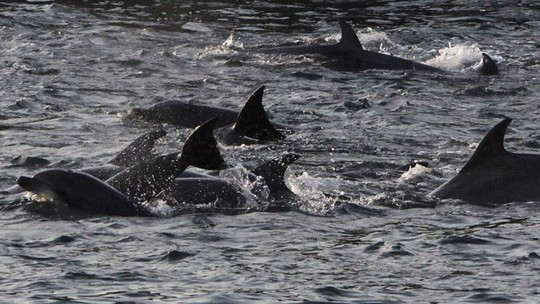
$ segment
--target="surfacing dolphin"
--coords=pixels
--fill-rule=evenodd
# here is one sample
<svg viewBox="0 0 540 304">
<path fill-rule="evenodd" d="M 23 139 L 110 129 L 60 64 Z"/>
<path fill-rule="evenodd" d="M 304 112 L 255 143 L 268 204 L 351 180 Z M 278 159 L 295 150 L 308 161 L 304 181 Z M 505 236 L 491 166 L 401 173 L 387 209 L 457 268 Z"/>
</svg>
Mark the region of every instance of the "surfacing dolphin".
<svg viewBox="0 0 540 304">
<path fill-rule="evenodd" d="M 152 151 L 156 141 L 166 135 L 165 131 L 161 130 L 156 130 L 142 135 L 136 139 L 124 149 L 113 159 L 101 166 L 87 167 L 78 170 L 87 173 L 104 181 L 119 173 L 129 167 L 161 157 L 152 153 Z M 197 167 L 204 169 L 211 168 L 211 170 L 225 169 L 227 166 L 221 154 L 216 152 L 218 146 L 214 146 L 208 151 L 214 151 L 214 153 L 209 153 L 205 154 L 207 158 L 205 159 L 201 157 L 191 165 Z M 205 176 L 204 174 L 186 170 L 179 175 L 182 176 Z M 10 188 L 3 191 L 12 190 Z M 215 143 L 214 139 L 211 143 Z M 178 153 L 172 153 L 176 155 Z"/>
<path fill-rule="evenodd" d="M 227 209 L 241 210 L 246 207 L 246 191 L 252 192 L 254 196 L 263 206 L 265 201 L 269 203 L 266 209 L 276 210 L 279 202 L 280 209 L 291 209 L 291 204 L 296 195 L 289 190 L 284 183 L 284 175 L 286 168 L 301 156 L 294 154 L 286 154 L 282 156 L 266 162 L 250 171 L 249 178 L 253 186 L 249 189 L 242 189 L 235 183 L 229 179 L 222 178 L 198 172 L 186 170 L 179 174 L 172 184 L 161 192 L 157 197 L 172 206 L 184 205 L 188 211 L 193 205 L 211 205 L 209 211 L 215 211 Z M 147 162 L 158 157 L 151 153 L 156 140 L 164 136 L 165 132 L 161 130 L 156 130 L 143 135 L 136 139 L 105 166 L 83 168 L 79 170 L 104 181 L 119 173 L 129 167 L 143 162 Z M 219 168 L 221 163 L 225 164 L 221 155 L 212 154 L 200 164 L 204 167 Z"/>
<path fill-rule="evenodd" d="M 275 124 L 271 123 L 266 113 L 262 104 L 262 100 L 265 86 L 260 86 L 249 98 L 240 112 L 233 111 L 228 109 L 203 105 L 191 104 L 176 100 L 159 103 L 149 108 L 145 109 L 136 108 L 129 111 L 125 118 L 128 119 L 140 119 L 154 123 L 167 123 L 179 127 L 185 127 L 192 128 L 212 117 L 219 116 L 217 123 L 216 135 L 221 142 L 227 145 L 245 143 L 249 143 L 250 139 L 266 141 L 276 141 L 286 138 L 280 131 L 276 130 Z"/>
<path fill-rule="evenodd" d="M 506 118 L 491 129 L 483 139 L 470 159 L 456 176 L 429 194 L 442 199 L 453 198 L 473 203 L 490 204 L 499 204 L 511 202 L 540 201 L 540 155 L 534 154 L 522 154 L 509 152 L 504 147 L 504 137 L 508 126 L 511 122 L 511 118 Z"/>
<path fill-rule="evenodd" d="M 329 45 L 293 46 L 253 49 L 256 51 L 266 53 L 283 53 L 295 55 L 312 54 L 319 54 L 335 60 L 345 69 L 360 70 L 374 69 L 397 70 L 415 70 L 433 72 L 445 72 L 444 70 L 424 64 L 394 56 L 366 50 L 362 46 L 353 28 L 346 22 L 342 20 L 339 22 L 341 29 L 342 38 L 337 44 Z M 482 68 L 478 71 L 484 75 L 493 75 L 498 73 L 497 67 L 494 61 L 486 54 L 482 54 Z"/>
<path fill-rule="evenodd" d="M 290 153 L 276 158 L 262 164 L 249 172 L 249 177 L 251 184 L 251 189 L 243 189 L 228 179 L 211 177 L 199 177 L 177 178 L 172 185 L 159 194 L 158 198 L 162 199 L 172 206 L 178 206 L 182 205 L 186 209 L 196 205 L 211 205 L 209 210 L 213 211 L 220 210 L 232 209 L 240 211 L 255 207 L 247 205 L 246 190 L 250 192 L 265 211 L 288 210 L 292 209 L 296 196 L 285 184 L 284 179 L 284 175 L 289 165 L 301 157 L 297 154 Z"/>
<path fill-rule="evenodd" d="M 84 172 L 60 169 L 45 170 L 32 177 L 20 176 L 17 181 L 18 185 L 27 191 L 52 198 L 54 202 L 58 202 L 88 213 L 122 216 L 149 216 L 154 215 L 141 203 L 151 199 L 173 182 L 175 177 L 185 169 L 189 164 L 204 161 L 208 156 L 219 152 L 213 134 L 216 117 L 195 129 L 184 145 L 181 153 L 165 155 L 131 167 L 121 172 L 104 182 Z M 214 169 L 211 164 L 207 168 Z"/>
</svg>

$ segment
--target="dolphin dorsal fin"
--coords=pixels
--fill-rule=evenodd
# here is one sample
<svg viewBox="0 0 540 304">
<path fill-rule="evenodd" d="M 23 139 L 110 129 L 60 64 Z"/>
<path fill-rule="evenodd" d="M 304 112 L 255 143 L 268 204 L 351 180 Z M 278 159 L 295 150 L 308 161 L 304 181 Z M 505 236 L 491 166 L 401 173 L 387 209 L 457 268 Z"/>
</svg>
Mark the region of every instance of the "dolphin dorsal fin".
<svg viewBox="0 0 540 304">
<path fill-rule="evenodd" d="M 286 137 L 274 128 L 276 127 L 271 124 L 262 104 L 262 99 L 265 86 L 260 86 L 250 97 L 239 114 L 233 129 L 241 134 L 245 135 L 252 138 L 264 140 L 276 140 L 283 139 Z"/>
<path fill-rule="evenodd" d="M 339 43 L 338 44 L 339 47 L 346 50 L 363 50 L 363 48 L 352 26 L 343 20 L 342 19 L 339 23 L 341 28 L 341 39 Z"/>
<path fill-rule="evenodd" d="M 181 153 L 173 153 L 160 156 L 144 162 L 140 163 L 128 168 L 108 179 L 106 183 L 115 188 L 133 201 L 148 201 L 157 195 L 171 184 L 177 176 L 181 174 L 189 165 L 196 165 L 204 168 L 217 169 L 222 169 L 225 164 L 217 147 L 217 143 L 213 135 L 213 130 L 218 117 L 214 117 L 196 128 L 191 134 L 185 142 Z"/>
<path fill-rule="evenodd" d="M 218 147 L 216 140 L 213 133 L 216 123 L 220 116 L 217 116 L 200 125 L 193 131 L 184 144 L 181 156 L 189 162 L 193 166 L 209 170 L 219 170 L 227 167 Z"/>
<path fill-rule="evenodd" d="M 165 131 L 161 129 L 144 134 L 136 139 L 127 147 L 118 154 L 115 158 L 108 162 L 110 164 L 119 166 L 124 167 L 128 167 L 140 162 L 147 160 L 152 157 L 152 151 L 156 141 L 166 135 Z"/>
<path fill-rule="evenodd" d="M 479 71 L 481 75 L 497 75 L 499 72 L 498 68 L 494 60 L 489 56 L 485 53 L 482 53 L 482 65 Z"/>
<path fill-rule="evenodd" d="M 505 119 L 492 128 L 482 140 L 473 155 L 460 172 L 466 172 L 480 164 L 485 162 L 507 152 L 504 147 L 504 137 L 508 126 L 513 119 L 505 118 Z"/>
<path fill-rule="evenodd" d="M 292 153 L 289 153 L 277 158 L 271 160 L 259 166 L 252 171 L 252 173 L 262 178 L 268 187 L 271 193 L 275 193 L 285 191 L 289 191 L 284 182 L 284 175 L 289 165 L 293 163 L 300 158 L 300 155 Z"/>
</svg>

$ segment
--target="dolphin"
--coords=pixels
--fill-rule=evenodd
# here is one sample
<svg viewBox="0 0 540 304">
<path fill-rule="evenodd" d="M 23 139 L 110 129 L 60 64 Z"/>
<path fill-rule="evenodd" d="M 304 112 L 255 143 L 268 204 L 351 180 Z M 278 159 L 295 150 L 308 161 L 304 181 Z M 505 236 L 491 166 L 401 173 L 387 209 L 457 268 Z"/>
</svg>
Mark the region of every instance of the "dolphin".
<svg viewBox="0 0 540 304">
<path fill-rule="evenodd" d="M 53 201 L 62 203 L 71 207 L 90 213 L 120 216 L 149 216 L 153 214 L 141 203 L 151 199 L 173 182 L 175 177 L 192 163 L 201 163 L 210 155 L 220 153 L 212 133 L 217 118 L 213 118 L 195 129 L 186 141 L 181 153 L 172 154 L 161 156 L 133 166 L 117 174 L 104 182 L 84 172 L 61 169 L 51 169 L 40 172 L 32 177 L 21 176 L 17 180 L 17 184 L 26 191 L 53 198 Z M 223 164 L 218 162 L 205 165 L 210 169 L 221 169 Z"/>
<path fill-rule="evenodd" d="M 157 156 L 152 153 L 156 141 L 166 135 L 166 131 L 159 129 L 144 134 L 137 138 L 106 164 L 102 166 L 81 168 L 79 171 L 81 171 L 91 175 L 103 181 L 122 171 L 127 167 L 156 158 Z"/>
<path fill-rule="evenodd" d="M 103 181 L 105 181 L 129 167 L 137 164 L 157 158 L 158 156 L 152 153 L 153 148 L 156 141 L 166 135 L 165 130 L 159 129 L 144 134 L 137 138 L 112 159 L 102 166 L 86 167 L 77 170 L 91 175 Z M 203 167 L 208 166 L 223 169 L 227 167 L 220 153 L 215 153 L 206 159 L 199 162 Z M 17 194 L 26 191 L 18 185 L 15 185 L 0 192 L 2 194 Z M 209 177 L 211 176 L 189 170 L 186 170 L 179 175 L 182 177 Z"/>
<path fill-rule="evenodd" d="M 509 117 L 500 122 L 487 133 L 470 159 L 456 176 L 433 191 L 429 195 L 443 199 L 458 199 L 472 203 L 491 204 L 499 204 L 511 202 L 540 201 L 540 154 L 526 154 L 509 152 L 504 147 L 504 137 L 508 126 L 511 121 Z"/>
<path fill-rule="evenodd" d="M 113 159 L 108 162 L 108 164 L 125 167 L 131 166 L 137 163 L 147 161 L 155 157 L 152 153 L 152 151 L 157 140 L 165 136 L 166 132 L 162 128 L 145 134 L 137 138 L 129 145 L 125 148 Z"/>
<path fill-rule="evenodd" d="M 247 208 L 246 203 L 246 197 L 243 189 L 226 179 L 213 177 L 201 177 L 196 176 L 185 178 L 178 178 L 166 189 L 157 196 L 173 206 L 181 204 L 192 205 L 212 204 L 213 207 L 221 209 L 226 208 Z M 292 202 L 298 197 L 284 184 L 284 174 L 289 165 L 293 163 L 301 157 L 297 154 L 289 153 L 264 163 L 249 172 L 249 179 L 252 185 L 249 190 L 259 202 L 268 202 L 264 210 L 290 209 Z"/>
<path fill-rule="evenodd" d="M 180 101 L 168 101 L 160 103 L 146 109 L 137 108 L 130 110 L 126 116 L 126 119 L 138 118 L 149 122 L 158 123 L 167 123 L 179 127 L 186 127 L 191 128 L 212 117 L 219 116 L 219 120 L 216 124 L 217 129 L 216 134 L 220 142 L 229 145 L 243 143 L 251 143 L 250 139 L 266 141 L 276 141 L 286 138 L 283 134 L 275 128 L 275 124 L 271 123 L 266 113 L 262 104 L 263 93 L 266 86 L 261 86 L 251 95 L 242 109 L 239 113 L 231 110 L 215 107 L 185 103 Z M 280 129 L 284 126 L 277 125 Z"/>
<path fill-rule="evenodd" d="M 499 74 L 499 71 L 497 66 L 494 60 L 489 56 L 485 53 L 482 53 L 482 65 L 480 69 L 479 68 L 479 73 L 483 75 L 495 75 Z"/>
<path fill-rule="evenodd" d="M 184 171 L 187 167 L 191 165 L 210 170 L 216 169 L 225 169 L 225 164 L 220 156 L 220 152 L 213 134 L 214 127 L 218 118 L 215 117 L 196 128 L 186 141 L 184 145 L 181 153 L 174 153 L 158 157 L 149 161 L 140 163 L 126 169 L 106 180 L 106 182 L 120 191 L 125 194 L 128 198 L 149 201 L 172 183 L 176 177 Z"/>
<path fill-rule="evenodd" d="M 21 176 L 17 180 L 18 185 L 27 191 L 40 195 L 44 195 L 50 198 L 55 202 L 59 202 L 79 210 L 89 213 L 117 216 L 150 216 L 153 214 L 142 205 L 129 200 L 125 195 L 113 187 L 94 177 L 83 172 L 61 169 L 50 169 L 38 173 L 32 177 Z"/>
<path fill-rule="evenodd" d="M 115 157 L 106 164 L 101 166 L 81 168 L 80 171 L 87 173 L 104 181 L 119 173 L 128 167 L 157 158 L 158 156 L 152 153 L 153 148 L 156 141 L 167 134 L 164 130 L 159 129 L 142 135 L 136 139 Z M 227 167 L 225 162 L 220 153 L 214 153 L 212 154 L 207 154 L 208 158 L 199 160 L 199 164 L 202 168 L 209 167 L 223 169 Z M 181 176 L 199 176 L 203 174 L 188 170 L 181 173 Z M 212 147 L 211 151 L 216 151 L 217 147 Z M 196 166 L 197 162 L 191 165 Z M 12 188 L 4 190 L 6 191 Z"/>
<path fill-rule="evenodd" d="M 366 50 L 362 46 L 353 28 L 345 21 L 341 20 L 339 23 L 341 28 L 341 39 L 337 44 L 329 45 L 293 46 L 253 49 L 255 51 L 265 53 L 283 53 L 295 55 L 312 54 L 316 54 L 335 59 L 340 66 L 346 69 L 359 70 L 374 69 L 397 70 L 414 70 L 443 73 L 446 72 L 444 70 L 424 64 L 394 56 Z M 479 73 L 489 75 L 496 74 L 498 71 L 494 62 L 489 56 L 483 53 L 483 65 Z"/>
</svg>

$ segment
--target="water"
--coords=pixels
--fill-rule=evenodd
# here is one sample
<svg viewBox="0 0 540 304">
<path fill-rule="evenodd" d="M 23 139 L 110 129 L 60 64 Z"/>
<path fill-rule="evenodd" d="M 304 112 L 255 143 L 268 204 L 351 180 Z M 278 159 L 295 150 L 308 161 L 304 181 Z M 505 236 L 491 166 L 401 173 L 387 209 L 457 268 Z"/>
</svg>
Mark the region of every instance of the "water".
<svg viewBox="0 0 540 304">
<path fill-rule="evenodd" d="M 247 3 L 226 2 L 142 1 L 56 2 L 0 3 L 0 82 L 0 136 L 2 140 L 0 187 L 7 188 L 21 175 L 30 175 L 49 166 L 74 168 L 104 164 L 148 127 L 123 123 L 118 116 L 133 107 L 149 106 L 161 100 L 178 99 L 239 109 L 249 94 L 262 83 L 267 86 L 264 105 L 277 121 L 294 126 L 297 132 L 282 143 L 268 146 L 228 147 L 221 149 L 230 163 L 248 167 L 292 150 L 303 156 L 289 171 L 287 184 L 302 199 L 304 212 L 271 213 L 257 212 L 239 215 L 197 214 L 157 218 L 77 217 L 65 219 L 11 207 L 20 200 L 17 196 L 1 197 L 0 286 L 1 302 L 142 302 L 157 301 L 214 303 L 259 302 L 379 303 L 452 302 L 538 302 L 540 248 L 538 206 L 535 202 L 486 207 L 450 201 L 439 202 L 425 195 L 459 171 L 485 133 L 504 116 L 514 117 L 505 142 L 511 151 L 538 152 L 538 104 L 540 88 L 539 7 L 533 1 L 503 2 L 375 1 L 303 4 L 280 1 Z M 255 47 L 296 43 L 333 42 L 339 38 L 338 19 L 344 18 L 354 25 L 365 48 L 414 59 L 451 71 L 444 75 L 396 71 L 370 71 L 354 72 L 332 69 L 308 57 L 260 54 L 247 51 Z M 483 51 L 498 61 L 501 75 L 481 78 L 474 72 Z M 169 134 L 158 149 L 176 149 L 190 131 L 168 128 Z M 414 161 L 428 162 L 428 168 L 398 169 Z M 349 198 L 354 205 L 342 209 L 334 197 Z M 382 212 L 369 213 L 353 206 L 367 205 Z"/>
</svg>

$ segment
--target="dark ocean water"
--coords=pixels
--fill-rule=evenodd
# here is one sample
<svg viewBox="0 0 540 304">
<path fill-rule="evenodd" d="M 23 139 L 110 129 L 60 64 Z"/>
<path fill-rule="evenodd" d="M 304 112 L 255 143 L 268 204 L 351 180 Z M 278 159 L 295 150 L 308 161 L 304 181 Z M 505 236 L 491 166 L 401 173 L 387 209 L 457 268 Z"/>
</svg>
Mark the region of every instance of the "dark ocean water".
<svg viewBox="0 0 540 304">
<path fill-rule="evenodd" d="M 278 144 L 221 148 L 227 160 L 237 171 L 293 150 L 303 156 L 290 168 L 286 183 L 301 198 L 303 212 L 226 214 L 188 214 L 174 217 L 132 218 L 93 216 L 64 218 L 20 208 L 20 195 L 0 197 L 0 302 L 166 302 L 227 303 L 250 302 L 387 303 L 443 303 L 458 302 L 537 303 L 540 298 L 540 221 L 538 201 L 490 207 L 433 199 L 426 195 L 460 170 L 486 132 L 505 116 L 513 118 L 506 140 L 508 150 L 535 153 L 540 149 L 540 73 L 540 6 L 532 1 L 315 1 L 303 4 L 285 1 L 64 1 L 0 2 L 0 136 L 2 143 L 0 189 L 13 185 L 17 177 L 53 167 L 77 168 L 103 164 L 150 126 L 125 122 L 120 118 L 129 108 L 149 106 L 163 100 L 176 99 L 239 109 L 253 90 L 266 84 L 264 106 L 277 121 L 294 127 L 297 132 Z M 450 71 L 444 75 L 406 71 L 345 71 L 327 66 L 309 57 L 256 53 L 249 49 L 264 46 L 334 42 L 340 37 L 338 22 L 341 18 L 351 22 L 365 48 L 420 61 Z M 498 62 L 501 75 L 484 77 L 475 72 L 484 51 Z M 168 127 L 169 136 L 159 144 L 162 151 L 178 148 L 190 130 Z M 430 165 L 405 171 L 399 168 L 416 160 Z M 336 197 L 347 199 L 353 204 L 343 209 Z M 367 213 L 356 206 L 366 205 L 381 212 Z"/>
</svg>

